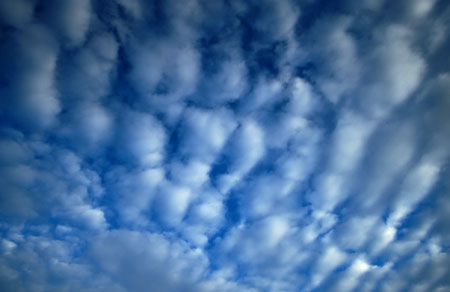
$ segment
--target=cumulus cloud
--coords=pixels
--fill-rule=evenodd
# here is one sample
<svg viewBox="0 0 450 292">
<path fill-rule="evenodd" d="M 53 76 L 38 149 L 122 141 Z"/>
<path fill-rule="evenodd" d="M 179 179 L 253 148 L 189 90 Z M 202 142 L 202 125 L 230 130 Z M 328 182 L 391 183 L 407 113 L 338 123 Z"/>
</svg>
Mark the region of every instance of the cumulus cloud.
<svg viewBox="0 0 450 292">
<path fill-rule="evenodd" d="M 217 178 L 219 190 L 225 193 L 227 192 L 255 165 L 264 153 L 265 149 L 264 148 L 263 134 L 258 124 L 252 121 L 244 121 L 230 138 L 230 142 L 224 151 L 225 155 L 225 160 L 227 161 L 226 172 Z"/>
<path fill-rule="evenodd" d="M 148 289 L 149 280 L 154 289 L 158 289 L 164 291 L 178 291 L 181 289 L 188 291 L 196 291 L 196 282 L 200 280 L 203 272 L 209 262 L 200 250 L 190 250 L 188 246 L 182 242 L 171 242 L 163 236 L 158 234 L 133 232 L 133 231 L 118 230 L 103 234 L 94 241 L 90 251 L 94 259 L 107 274 L 113 279 L 119 279 L 120 284 L 124 290 L 145 291 Z M 144 265 L 133 265 L 135 261 L 143 261 Z"/>
<path fill-rule="evenodd" d="M 137 91 L 151 104 L 158 107 L 169 105 L 171 101 L 186 97 L 193 93 L 196 87 L 199 72 L 199 57 L 197 51 L 183 44 L 179 44 L 174 41 L 169 40 L 165 42 L 151 42 L 148 44 L 140 45 L 135 49 L 130 52 L 130 58 L 134 65 L 130 77 Z"/>
<path fill-rule="evenodd" d="M 166 140 L 166 134 L 164 129 L 160 122 L 151 115 L 144 113 L 129 111 L 124 112 L 119 125 L 118 126 L 115 141 L 117 141 L 116 147 L 118 155 L 124 161 L 132 162 L 136 165 L 144 167 L 156 167 L 164 161 L 164 148 Z"/>
<path fill-rule="evenodd" d="M 83 42 L 88 31 L 91 18 L 91 0 L 71 1 L 60 2 L 58 1 L 51 1 L 44 3 L 44 7 L 45 21 L 49 22 L 51 26 L 55 31 L 57 35 L 63 39 L 62 43 L 69 46 L 78 46 Z"/>
<path fill-rule="evenodd" d="M 7 122 L 12 125 L 21 127 L 26 129 L 45 127 L 50 125 L 60 110 L 60 106 L 54 80 L 58 51 L 58 45 L 55 40 L 46 27 L 40 24 L 35 24 L 28 26 L 25 31 L 12 35 L 2 42 L 0 49 L 2 55 L 1 62 L 2 69 L 0 72 L 3 85 L 1 90 L 2 100 L 2 115 L 7 117 Z M 31 48 L 30 43 L 36 44 Z M 13 108 L 13 111 L 8 109 Z"/>
<path fill-rule="evenodd" d="M 450 100 L 448 8 L 441 0 L 415 1 L 352 0 L 340 1 L 212 1 L 72 0 L 68 1 L 2 0 L 0 10 L 0 291 L 208 291 L 449 291 L 449 219 Z"/>
<path fill-rule="evenodd" d="M 233 118 L 232 113 L 225 109 L 216 111 L 193 109 L 189 108 L 184 112 L 183 117 L 180 123 L 179 138 L 180 140 L 177 151 L 181 157 L 195 157 L 208 163 L 212 163 L 224 145 L 230 135 L 236 127 L 236 122 Z"/>
<path fill-rule="evenodd" d="M 425 65 L 420 55 L 411 48 L 411 37 L 412 32 L 405 27 L 393 25 L 380 32 L 383 36 L 377 47 L 368 56 L 366 61 L 371 70 L 367 72 L 367 77 L 363 80 L 364 84 L 361 88 L 364 96 L 360 101 L 362 107 L 367 109 L 368 112 L 376 117 L 388 114 L 391 109 L 405 101 L 417 87 L 420 83 L 425 70 Z"/>
<path fill-rule="evenodd" d="M 71 54 L 61 56 L 61 61 L 66 64 L 59 69 L 57 77 L 60 85 L 61 99 L 70 105 L 73 104 L 74 100 L 99 101 L 109 93 L 110 86 L 110 81 L 113 76 L 118 50 L 118 45 L 113 35 L 106 32 L 92 36 L 84 47 Z"/>
<path fill-rule="evenodd" d="M 149 224 L 147 217 L 145 214 L 151 207 L 153 200 L 157 193 L 157 188 L 164 178 L 164 170 L 157 168 L 152 168 L 139 171 L 129 172 L 122 168 L 112 169 L 106 176 L 106 179 L 109 191 L 114 194 L 118 212 L 122 221 L 138 226 L 144 226 Z"/>
<path fill-rule="evenodd" d="M 309 33 L 310 35 L 305 36 L 305 43 L 312 47 L 307 51 L 311 56 L 306 57 L 311 59 L 311 61 L 319 64 L 317 75 L 313 75 L 317 80 L 318 86 L 320 89 L 330 101 L 335 103 L 339 101 L 341 97 L 354 87 L 360 76 L 360 60 L 357 59 L 356 53 L 357 48 L 352 36 L 348 32 L 352 19 L 348 17 L 343 16 L 327 19 L 319 19 Z"/>
<path fill-rule="evenodd" d="M 3 1 L 0 5 L 0 11 L 2 23 L 16 27 L 20 28 L 27 24 L 31 20 L 33 13 L 34 4 L 26 0 L 12 1 Z"/>
</svg>

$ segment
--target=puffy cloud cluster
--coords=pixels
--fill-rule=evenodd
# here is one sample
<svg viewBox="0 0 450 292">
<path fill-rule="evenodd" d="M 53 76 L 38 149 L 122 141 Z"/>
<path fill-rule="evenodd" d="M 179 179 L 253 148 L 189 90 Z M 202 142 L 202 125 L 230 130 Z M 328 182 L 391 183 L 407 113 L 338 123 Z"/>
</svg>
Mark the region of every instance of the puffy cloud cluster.
<svg viewBox="0 0 450 292">
<path fill-rule="evenodd" d="M 274 1 L 208 1 L 74 0 L 68 1 L 2 0 L 0 6 L 0 291 L 9 291 L 255 291 L 449 291 L 450 200 L 449 164 L 450 122 L 449 6 L 442 0 L 402 1 Z"/>
</svg>

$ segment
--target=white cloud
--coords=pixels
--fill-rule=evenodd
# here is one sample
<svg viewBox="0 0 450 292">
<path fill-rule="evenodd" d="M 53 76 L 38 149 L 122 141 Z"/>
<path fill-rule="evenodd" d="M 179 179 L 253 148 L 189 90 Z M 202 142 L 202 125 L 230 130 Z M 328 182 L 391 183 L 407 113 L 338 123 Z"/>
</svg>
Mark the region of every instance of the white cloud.
<svg viewBox="0 0 450 292">
<path fill-rule="evenodd" d="M 14 242 L 7 239 L 2 239 L 1 244 L 1 246 L 3 253 L 7 254 L 11 254 L 17 246 L 18 245 Z"/>
<path fill-rule="evenodd" d="M 448 276 L 448 272 L 445 267 L 449 257 L 449 254 L 441 254 L 437 257 L 428 255 L 422 250 L 418 250 L 412 257 L 401 264 L 387 276 L 387 279 L 380 286 L 382 291 L 396 291 L 399 289 L 405 289 L 413 291 L 432 291 L 442 287 L 448 287 L 449 285 L 447 278 Z"/>
<path fill-rule="evenodd" d="M 195 219 L 203 221 L 213 221 L 220 217 L 222 213 L 223 205 L 221 201 L 213 198 L 211 199 L 206 201 L 195 206 L 194 207 L 194 212 L 193 210 L 194 215 L 193 215 Z"/>
<path fill-rule="evenodd" d="M 283 213 L 295 206 L 295 197 L 291 193 L 295 185 L 295 181 L 283 178 L 273 174 L 264 174 L 253 179 L 249 179 L 243 187 L 238 189 L 237 191 L 240 195 L 241 205 L 240 207 L 242 215 L 247 218 L 260 218 L 275 213 L 279 212 Z"/>
<path fill-rule="evenodd" d="M 283 84 L 278 80 L 274 80 L 267 78 L 263 78 L 257 82 L 252 91 L 246 98 L 241 101 L 240 111 L 243 115 L 254 112 L 266 107 L 270 107 L 277 99 L 281 93 L 283 88 Z"/>
<path fill-rule="evenodd" d="M 77 125 L 76 126 L 70 127 L 62 126 L 61 133 L 73 141 L 73 144 L 76 149 L 82 152 L 88 152 L 91 150 L 98 150 L 99 146 L 104 146 L 112 136 L 113 132 L 113 118 L 111 112 L 106 109 L 101 105 L 94 103 L 86 103 L 74 108 L 69 119 L 71 124 Z"/>
<path fill-rule="evenodd" d="M 146 215 L 150 212 L 153 201 L 157 193 L 158 188 L 164 181 L 164 170 L 157 168 L 141 170 L 142 171 L 127 172 L 123 169 L 116 169 L 107 174 L 109 188 L 110 192 L 115 194 L 117 197 L 117 210 L 124 222 L 140 227 L 150 224 Z"/>
<path fill-rule="evenodd" d="M 128 111 L 130 112 L 125 112 L 120 122 L 120 126 L 116 129 L 117 133 L 117 143 L 116 147 L 119 154 L 123 157 L 124 161 L 130 160 L 136 164 L 143 167 L 154 167 L 160 165 L 164 159 L 165 144 L 167 140 L 165 130 L 159 122 L 151 115 L 143 113 Z"/>
<path fill-rule="evenodd" d="M 200 246 L 204 246 L 218 230 L 222 227 L 225 222 L 225 212 L 224 197 L 216 191 L 207 187 L 204 187 L 196 191 L 200 194 L 194 199 L 186 215 L 186 219 L 180 227 L 184 237 L 195 245 Z"/>
<path fill-rule="evenodd" d="M 192 188 L 196 188 L 200 186 L 208 180 L 209 178 L 210 165 L 209 165 L 199 160 L 192 159 L 185 163 L 178 161 L 173 162 L 170 167 L 171 179 L 177 183 L 185 185 Z"/>
<path fill-rule="evenodd" d="M 156 40 L 143 44 L 136 44 L 129 52 L 133 68 L 130 74 L 130 79 L 141 96 L 146 102 L 157 109 L 164 111 L 165 107 L 172 104 L 173 102 L 186 97 L 193 93 L 196 87 L 199 77 L 200 62 L 198 53 L 190 44 L 186 44 L 176 39 L 169 39 L 165 41 Z"/>
<path fill-rule="evenodd" d="M 291 33 L 298 19 L 299 15 L 298 8 L 289 1 L 280 1 L 266 0 L 264 1 L 249 1 L 249 3 L 238 3 L 237 1 L 233 1 L 234 8 L 241 13 L 249 13 L 257 11 L 256 15 L 254 16 L 253 25 L 256 31 L 264 38 L 271 40 L 285 39 Z M 262 7 L 259 10 L 255 7 Z"/>
<path fill-rule="evenodd" d="M 0 161 L 3 166 L 8 165 L 22 163 L 26 162 L 30 158 L 32 154 L 30 150 L 26 146 L 15 141 L 11 139 L 0 139 Z"/>
<path fill-rule="evenodd" d="M 389 26 L 386 30 L 380 31 L 378 36 L 380 39 L 378 46 L 367 56 L 366 65 L 370 70 L 365 71 L 365 75 L 362 85 L 356 94 L 360 96 L 359 101 L 364 110 L 377 118 L 386 117 L 392 109 L 407 100 L 420 83 L 426 68 L 424 60 L 411 47 L 412 32 L 406 28 L 401 26 Z"/>
<path fill-rule="evenodd" d="M 376 226 L 375 225 L 373 237 L 370 248 L 369 248 L 371 252 L 372 253 L 376 254 L 382 250 L 392 242 L 395 238 L 397 233 L 397 229 L 393 226 L 386 224 L 381 223 Z"/>
<path fill-rule="evenodd" d="M 434 184 L 438 177 L 439 171 L 439 166 L 440 162 L 429 161 L 425 159 L 419 163 L 419 164 L 409 171 L 397 195 L 394 200 L 394 204 L 392 212 L 388 219 L 391 224 L 396 225 L 401 224 L 402 220 L 411 212 L 417 203 L 418 203 L 429 193 L 430 189 Z"/>
<path fill-rule="evenodd" d="M 0 53 L 4 56 L 0 64 L 4 68 L 10 68 L 7 72 L 3 71 L 1 74 L 8 86 L 1 89 L 2 96 L 9 97 L 1 102 L 3 114 L 11 119 L 13 123 L 26 129 L 31 128 L 35 129 L 49 126 L 54 121 L 55 117 L 60 111 L 60 104 L 58 100 L 54 81 L 58 50 L 57 44 L 50 33 L 44 26 L 37 24 L 32 24 L 8 41 L 4 42 L 0 45 Z M 14 108 L 14 111 L 7 111 L 12 108 Z"/>
<path fill-rule="evenodd" d="M 183 157 L 196 158 L 206 163 L 211 163 L 222 148 L 229 136 L 236 127 L 236 123 L 232 115 L 229 111 L 225 110 L 209 111 L 190 108 L 185 111 L 183 118 L 181 122 L 180 142 L 178 151 Z"/>
<path fill-rule="evenodd" d="M 320 285 L 328 275 L 342 264 L 343 264 L 347 257 L 345 253 L 338 248 L 334 246 L 326 246 L 322 254 L 317 260 L 314 266 L 314 273 L 311 280 L 313 287 Z"/>
<path fill-rule="evenodd" d="M 375 126 L 374 122 L 366 119 L 357 113 L 349 112 L 344 111 L 338 121 L 336 130 L 334 132 L 328 160 L 328 169 L 317 179 L 317 188 L 318 192 L 311 198 L 316 208 L 322 208 L 326 210 L 331 210 L 349 195 L 352 175 L 355 170 L 358 166 L 365 153 L 367 142 Z"/>
<path fill-rule="evenodd" d="M 415 141 L 416 130 L 409 120 L 395 123 L 388 125 L 383 125 L 379 130 L 377 138 L 379 139 L 374 146 L 376 150 L 370 156 L 367 169 L 367 177 L 365 178 L 364 189 L 359 192 L 358 197 L 355 201 L 359 203 L 361 209 L 373 212 L 381 212 L 380 208 L 385 208 L 385 200 L 387 199 L 389 188 L 394 181 L 403 173 L 413 157 L 416 146 Z"/>
<path fill-rule="evenodd" d="M 107 226 L 103 211 L 99 209 L 93 208 L 88 205 L 82 205 L 80 206 L 76 206 L 72 207 L 69 211 L 74 220 L 79 222 L 85 226 L 89 228 L 96 229 L 105 229 Z"/>
<path fill-rule="evenodd" d="M 25 25 L 32 19 L 34 7 L 32 1 L 22 0 L 5 0 L 0 3 L 0 17 L 1 21 L 9 25 L 15 26 L 21 28 Z"/>
<path fill-rule="evenodd" d="M 409 8 L 411 12 L 414 16 L 421 17 L 425 17 L 433 8 L 436 2 L 436 0 L 415 0 L 411 2 L 413 3 L 408 3 Z"/>
<path fill-rule="evenodd" d="M 262 244 L 267 248 L 273 248 L 278 245 L 288 231 L 289 229 L 289 222 L 285 218 L 279 217 L 273 216 L 275 217 L 270 217 L 264 220 L 261 224 L 257 229 L 256 240 L 263 240 Z"/>
<path fill-rule="evenodd" d="M 450 114 L 449 91 L 450 93 L 450 74 L 441 74 L 430 81 L 424 89 L 423 93 L 421 95 L 421 100 L 426 101 L 430 100 L 432 104 L 427 111 L 427 115 L 425 117 L 425 131 L 433 133 L 429 138 L 431 140 L 433 151 L 435 151 L 437 156 L 441 155 L 444 156 L 448 155 L 448 148 L 444 146 L 450 141 L 450 127 L 447 122 L 447 118 Z"/>
<path fill-rule="evenodd" d="M 328 19 L 324 18 L 320 19 L 312 29 L 304 41 L 308 48 L 306 52 L 323 69 L 318 72 L 317 81 L 318 87 L 331 102 L 336 103 L 347 93 L 354 88 L 359 79 L 361 65 L 357 55 L 357 48 L 354 39 L 348 32 L 352 19 L 348 17 L 337 17 Z"/>
<path fill-rule="evenodd" d="M 155 199 L 155 211 L 162 223 L 170 227 L 175 227 L 179 226 L 185 215 L 194 194 L 192 194 L 189 188 L 184 187 L 175 185 L 167 181 L 159 190 L 157 196 Z"/>
<path fill-rule="evenodd" d="M 346 270 L 343 274 L 339 276 L 339 280 L 334 286 L 335 291 L 352 291 L 356 288 L 360 281 L 360 278 L 373 267 L 369 264 L 363 258 L 357 257 L 352 263 Z"/>
<path fill-rule="evenodd" d="M 300 78 L 294 78 L 291 84 L 291 97 L 289 102 L 290 104 L 288 109 L 291 113 L 302 115 L 306 115 L 311 112 L 317 102 L 317 98 L 313 92 L 312 86 L 304 80 Z"/>
<path fill-rule="evenodd" d="M 336 240 L 342 248 L 347 249 L 359 250 L 364 248 L 364 247 L 372 237 L 370 230 L 379 223 L 376 216 L 353 216 L 345 221 L 341 221 L 334 234 Z"/>
<path fill-rule="evenodd" d="M 73 257 L 73 253 L 76 249 L 79 241 L 72 238 L 71 241 L 64 241 L 53 239 L 47 234 L 39 235 L 26 235 L 26 241 L 17 244 L 14 252 L 14 256 L 4 257 L 0 258 L 1 284 L 3 289 L 7 291 L 40 291 L 44 290 L 53 291 L 74 291 L 78 290 L 89 291 L 107 291 L 122 292 L 125 291 L 109 280 L 104 275 L 96 274 L 91 265 L 77 259 Z M 15 267 L 25 265 L 29 268 L 16 271 Z M 49 285 L 48 279 L 60 279 Z"/>
<path fill-rule="evenodd" d="M 105 96 L 109 94 L 110 88 L 110 83 L 113 79 L 117 61 L 117 57 L 119 45 L 112 34 L 108 33 L 97 33 L 88 40 L 85 46 L 69 56 L 65 55 L 61 57 L 66 64 L 61 68 L 61 72 L 57 76 L 61 86 L 61 98 L 67 105 L 71 110 L 73 103 L 80 101 L 89 102 L 98 102 L 103 100 Z"/>
<path fill-rule="evenodd" d="M 358 285 L 355 290 L 367 292 L 372 291 L 377 287 L 378 283 L 380 283 L 385 275 L 391 271 L 393 264 L 389 262 L 382 266 L 371 266 L 370 268 L 361 278 Z"/>
<path fill-rule="evenodd" d="M 117 230 L 102 234 L 95 239 L 92 244 L 90 253 L 103 270 L 115 281 L 119 282 L 122 287 L 126 290 L 141 291 L 147 291 L 150 280 L 153 289 L 160 291 L 198 291 L 198 287 L 196 283 L 200 281 L 203 274 L 208 265 L 208 261 L 204 254 L 198 249 L 190 250 L 186 244 L 180 241 L 166 239 L 162 235 L 149 233 L 142 233 L 124 230 Z M 141 265 L 135 265 L 136 261 L 142 263 Z"/>
<path fill-rule="evenodd" d="M 230 142 L 225 151 L 225 155 L 228 159 L 227 173 L 218 177 L 219 190 L 224 193 L 226 193 L 244 176 L 245 176 L 264 154 L 264 134 L 257 123 L 250 120 L 242 122 L 235 132 L 230 138 Z"/>
<path fill-rule="evenodd" d="M 448 34 L 445 28 L 447 11 L 439 9 L 437 1 L 345 1 L 338 4 L 265 0 L 259 1 L 132 1 L 4 1 L 0 3 L 0 96 L 0 181 L 0 289 L 8 291 L 193 291 L 361 291 L 439 291 L 449 288 L 448 252 L 450 203 L 447 184 L 450 135 L 449 80 L 447 58 Z"/>
<path fill-rule="evenodd" d="M 45 4 L 47 10 L 45 11 L 48 15 L 49 20 L 55 30 L 63 39 L 67 41 L 66 43 L 71 46 L 77 46 L 82 44 L 87 34 L 92 16 L 91 15 L 91 4 L 90 0 L 69 0 L 64 2 L 56 1 L 52 1 Z"/>
<path fill-rule="evenodd" d="M 332 169 L 341 174 L 345 175 L 352 171 L 357 165 L 363 156 L 366 149 L 367 141 L 374 127 L 374 122 L 366 119 L 358 113 L 348 112 L 344 112 L 340 117 L 337 126 L 337 128 L 333 135 L 333 152 L 330 156 L 330 162 Z"/>
<path fill-rule="evenodd" d="M 216 73 L 211 75 L 211 80 L 206 81 L 202 88 L 204 91 L 205 99 L 204 103 L 211 105 L 221 104 L 235 100 L 241 97 L 247 87 L 247 69 L 244 61 L 237 58 L 233 59 L 221 62 Z"/>
<path fill-rule="evenodd" d="M 118 0 L 119 5 L 123 6 L 128 13 L 134 17 L 134 18 L 139 19 L 142 17 L 142 6 L 140 2 L 140 0 Z"/>
</svg>

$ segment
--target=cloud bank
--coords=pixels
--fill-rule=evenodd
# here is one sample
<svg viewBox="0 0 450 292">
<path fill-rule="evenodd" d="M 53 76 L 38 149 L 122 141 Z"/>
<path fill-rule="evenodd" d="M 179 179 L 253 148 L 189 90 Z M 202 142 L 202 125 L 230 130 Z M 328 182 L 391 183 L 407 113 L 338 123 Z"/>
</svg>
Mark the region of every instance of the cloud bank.
<svg viewBox="0 0 450 292">
<path fill-rule="evenodd" d="M 0 4 L 0 291 L 252 291 L 450 291 L 450 185 L 449 157 L 450 131 L 450 7 L 444 0 L 390 1 L 292 1 L 288 0 L 240 1 L 188 1 L 94 0 L 73 1 L 1 0 Z"/>
</svg>

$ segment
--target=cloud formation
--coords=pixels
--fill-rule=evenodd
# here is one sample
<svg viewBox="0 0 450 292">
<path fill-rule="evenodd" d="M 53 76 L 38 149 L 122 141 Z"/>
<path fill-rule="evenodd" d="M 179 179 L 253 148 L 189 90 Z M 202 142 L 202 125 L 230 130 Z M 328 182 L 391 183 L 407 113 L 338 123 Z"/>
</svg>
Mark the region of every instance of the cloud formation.
<svg viewBox="0 0 450 292">
<path fill-rule="evenodd" d="M 444 0 L 358 1 L 203 1 L 80 0 L 74 1 L 2 0 L 0 6 L 0 291 L 227 291 L 446 291 L 450 290 L 449 225 L 450 93 L 449 32 L 450 7 Z"/>
</svg>

